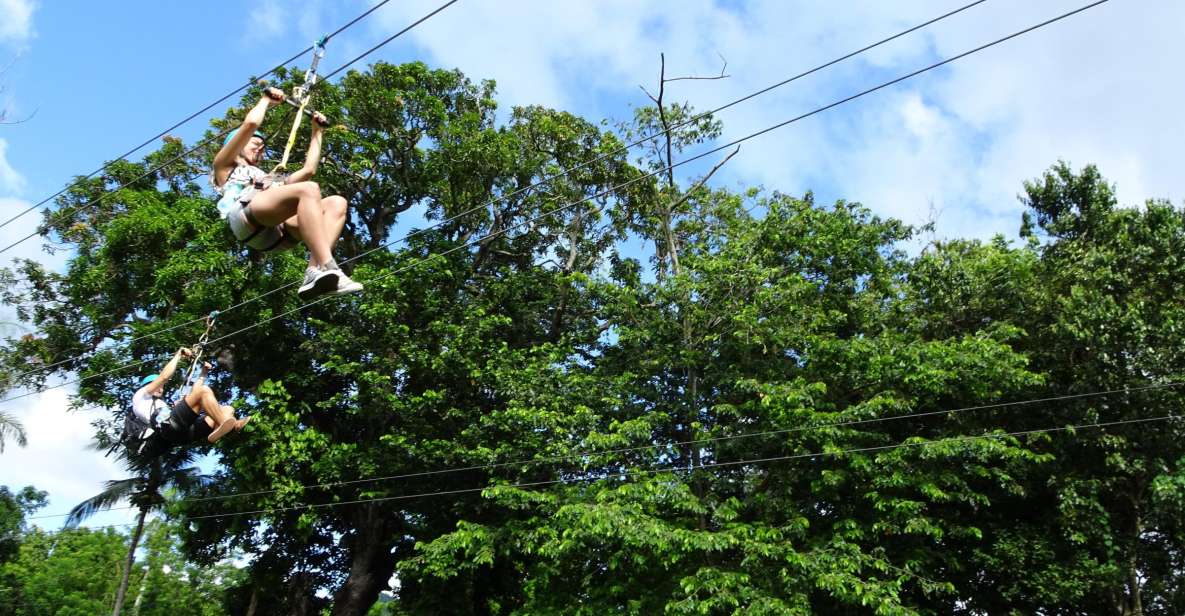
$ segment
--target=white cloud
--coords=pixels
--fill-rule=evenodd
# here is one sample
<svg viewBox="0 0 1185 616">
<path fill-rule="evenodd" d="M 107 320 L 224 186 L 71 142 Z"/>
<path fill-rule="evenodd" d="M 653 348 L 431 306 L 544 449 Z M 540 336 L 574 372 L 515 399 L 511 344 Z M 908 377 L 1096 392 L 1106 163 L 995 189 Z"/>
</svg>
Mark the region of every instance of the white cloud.
<svg viewBox="0 0 1185 616">
<path fill-rule="evenodd" d="M 288 10 L 284 8 L 275 0 L 262 0 L 249 10 L 247 21 L 250 27 L 251 37 L 271 38 L 281 34 L 285 29 Z"/>
<path fill-rule="evenodd" d="M 1176 57 L 1180 24 L 1185 22 L 1185 3 L 1155 0 L 1141 4 L 1109 3 L 747 143 L 720 181 L 755 183 L 796 194 L 812 188 L 822 196 L 862 201 L 878 212 L 920 223 L 940 209 L 939 235 L 987 236 L 995 232 L 1014 234 L 1019 225 L 1021 181 L 1036 176 L 1061 157 L 1078 166 L 1094 162 L 1118 187 L 1122 202 L 1137 203 L 1148 197 L 1181 198 L 1176 148 L 1185 138 L 1175 107 L 1185 94 L 1185 85 L 1162 58 Z M 461 68 L 471 79 L 496 78 L 503 103 L 550 105 L 597 117 L 628 118 L 628 106 L 647 103 L 637 85 L 654 86 L 660 51 L 666 54 L 668 75 L 713 74 L 719 70 L 719 54 L 728 59 L 729 80 L 670 83 L 668 95 L 707 110 L 950 10 L 959 2 L 928 0 L 890 3 L 763 0 L 725 5 L 709 0 L 689 0 L 678 5 L 611 0 L 589 3 L 535 1 L 458 3 L 407 34 L 432 65 Z M 1085 4 L 1080 0 L 994 0 L 858 57 L 721 113 L 726 142 Z M 380 33 L 391 34 L 439 5 L 431 0 L 387 4 L 373 19 Z"/>
<path fill-rule="evenodd" d="M 299 34 L 298 40 L 305 39 L 309 42 L 326 33 L 322 15 L 325 11 L 323 0 L 302 0 L 298 2 L 291 0 L 255 0 L 248 12 L 247 21 L 250 25 L 250 40 L 267 40 L 276 38 L 294 31 Z M 352 12 L 356 9 L 351 7 L 345 12 Z"/>
<path fill-rule="evenodd" d="M 36 8 L 36 3 L 32 0 L 0 0 L 0 43 L 5 43 L 17 46 L 23 46 L 34 34 L 32 23 L 32 16 Z"/>
<path fill-rule="evenodd" d="M 40 236 L 36 236 L 21 243 L 0 255 L 0 267 L 9 267 L 14 259 L 30 259 L 38 261 L 51 271 L 61 271 L 68 256 L 63 250 L 51 255 L 43 251 L 44 241 Z M 42 219 L 40 211 L 33 211 L 5 226 L 0 228 L 0 248 L 8 246 L 15 242 L 24 238 L 34 231 Z M 7 220 L 17 213 L 25 211 L 32 205 L 30 202 L 14 198 L 0 197 L 0 220 Z"/>
<path fill-rule="evenodd" d="M 25 178 L 15 169 L 12 166 L 7 159 L 7 150 L 8 144 L 5 139 L 0 138 L 0 191 L 19 194 L 23 191 L 26 184 Z"/>
<path fill-rule="evenodd" d="M 94 431 L 91 423 L 97 411 L 68 412 L 67 390 L 58 388 L 5 404 L 25 427 L 28 438 L 28 447 L 22 449 L 9 442 L 0 456 L 0 484 L 16 489 L 29 485 L 48 492 L 50 501 L 46 509 L 34 515 L 49 515 L 66 512 L 72 507 L 102 490 L 105 481 L 124 477 L 124 472 L 112 459 L 90 448 Z M 132 518 L 128 511 L 114 511 L 91 519 L 89 525 L 127 522 Z M 34 521 L 44 528 L 59 528 L 65 518 L 55 517 Z"/>
</svg>

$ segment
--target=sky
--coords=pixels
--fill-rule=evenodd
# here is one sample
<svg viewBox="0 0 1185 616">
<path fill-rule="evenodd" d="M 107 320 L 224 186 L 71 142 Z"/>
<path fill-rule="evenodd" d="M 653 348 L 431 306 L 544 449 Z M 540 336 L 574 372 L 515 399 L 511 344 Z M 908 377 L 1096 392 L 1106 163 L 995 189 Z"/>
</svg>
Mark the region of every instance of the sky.
<svg viewBox="0 0 1185 616">
<path fill-rule="evenodd" d="M 937 238 L 1015 236 L 1020 222 L 1022 185 L 1061 158 L 1077 168 L 1092 162 L 1116 185 L 1121 203 L 1135 207 L 1150 197 L 1182 202 L 1180 146 L 1185 137 L 1179 109 L 1185 90 L 1179 71 L 1179 36 L 1185 25 L 1185 4 L 1176 0 L 1113 0 L 1078 15 L 747 142 L 712 183 L 735 188 L 758 185 L 794 195 L 813 190 L 820 204 L 844 198 L 909 223 L 935 222 Z M 660 53 L 665 54 L 668 76 L 728 74 L 726 79 L 668 83 L 668 99 L 687 101 L 699 110 L 712 109 L 962 5 L 959 0 L 748 0 L 461 0 L 361 62 L 421 60 L 436 68 L 458 68 L 472 79 L 494 79 L 503 119 L 515 105 L 541 104 L 610 123 L 628 120 L 657 84 Z M 6 219 L 246 82 L 372 6 L 376 0 L 254 0 L 189 3 L 127 0 L 116 5 L 78 1 L 0 0 L 0 107 L 14 124 L 0 125 L 0 220 Z M 948 20 L 720 113 L 725 143 L 1086 4 L 1088 0 L 990 0 Z M 112 460 L 87 449 L 95 411 L 67 412 L 67 388 L 0 405 L 14 413 L 29 430 L 28 448 L 7 447 L 0 457 L 0 485 L 34 485 L 51 493 L 46 513 L 58 513 L 100 490 L 102 481 L 123 476 Z M 326 73 L 441 5 L 443 0 L 396 0 L 331 41 L 321 67 Z M 172 132 L 191 144 L 229 105 L 225 104 Z M 49 255 L 31 240 L 0 258 L 32 257 L 59 268 L 69 255 Z M 4 246 L 35 228 L 36 214 L 0 228 Z M 126 514 L 95 517 L 95 524 L 123 522 Z M 12 314 L 0 306 L 0 321 Z"/>
</svg>

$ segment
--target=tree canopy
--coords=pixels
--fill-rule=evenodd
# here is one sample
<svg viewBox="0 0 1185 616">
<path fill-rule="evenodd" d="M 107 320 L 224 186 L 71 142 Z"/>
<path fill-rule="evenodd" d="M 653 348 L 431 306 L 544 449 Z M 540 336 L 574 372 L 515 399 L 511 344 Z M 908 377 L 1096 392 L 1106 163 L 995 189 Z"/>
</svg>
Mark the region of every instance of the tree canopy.
<svg viewBox="0 0 1185 616">
<path fill-rule="evenodd" d="M 936 240 L 914 255 L 900 247 L 918 231 L 857 202 L 817 203 L 813 195 L 714 186 L 709 168 L 687 176 L 666 172 L 669 165 L 720 134 L 720 123 L 683 104 L 641 108 L 623 124 L 595 123 L 562 111 L 527 105 L 499 114 L 493 82 L 474 83 L 459 72 L 379 63 L 321 89 L 315 102 L 338 126 L 327 131 L 321 189 L 348 198 L 351 216 L 338 253 L 365 293 L 303 307 L 287 285 L 304 271 L 301 250 L 270 257 L 248 252 L 224 229 L 199 178 L 214 152 L 201 151 L 137 182 L 123 184 L 184 150 L 171 141 L 141 162 L 121 162 L 70 190 L 47 215 L 42 230 L 72 256 L 64 273 L 24 261 L 4 274 L 2 293 L 37 333 L 5 342 L 0 355 L 9 368 L 54 364 L 83 378 L 74 402 L 95 411 L 99 442 L 111 442 L 138 378 L 200 332 L 199 318 L 219 309 L 221 370 L 210 377 L 214 388 L 254 418 L 244 431 L 212 448 L 221 464 L 210 480 L 191 484 L 169 508 L 185 559 L 148 539 L 149 578 L 159 570 L 152 558 L 205 571 L 242 557 L 221 604 L 231 613 L 362 615 L 373 609 L 392 614 L 1177 614 L 1185 611 L 1185 428 L 1179 419 L 1185 374 L 1185 210 L 1164 200 L 1122 207 L 1098 169 L 1059 163 L 1024 185 L 1021 241 Z M 257 91 L 213 124 L 212 131 L 236 125 Z M 54 371 L 21 375 L 20 386 L 42 386 Z M 263 130 L 281 133 L 285 114 L 274 110 Z M 79 533 L 99 549 L 115 534 Z"/>
</svg>

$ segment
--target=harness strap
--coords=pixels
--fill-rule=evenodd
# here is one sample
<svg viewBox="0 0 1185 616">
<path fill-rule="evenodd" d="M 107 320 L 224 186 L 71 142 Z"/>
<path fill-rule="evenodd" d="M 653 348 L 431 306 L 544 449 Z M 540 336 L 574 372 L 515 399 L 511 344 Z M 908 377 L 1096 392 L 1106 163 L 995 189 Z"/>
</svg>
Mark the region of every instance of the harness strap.
<svg viewBox="0 0 1185 616">
<path fill-rule="evenodd" d="M 263 250 L 263 252 L 268 252 L 278 247 L 285 242 L 289 238 L 285 232 L 284 225 L 282 224 L 276 227 L 277 233 L 277 240 Z M 255 233 L 253 233 L 251 237 L 254 237 Z"/>
<path fill-rule="evenodd" d="M 243 243 L 247 243 L 263 231 L 267 227 L 261 224 L 251 211 L 248 204 L 243 204 L 241 211 L 246 220 L 254 229 L 248 236 L 241 240 Z"/>
<path fill-rule="evenodd" d="M 305 110 L 311 98 L 311 91 L 317 82 L 317 75 L 316 71 L 319 61 L 324 55 L 324 44 L 328 37 L 323 37 L 314 43 L 314 51 L 311 66 L 305 76 L 305 82 L 297 88 L 296 92 L 299 105 L 293 125 L 291 129 L 280 161 L 271 172 L 271 175 L 286 167 L 290 155 L 296 141 L 298 130 L 302 121 Z"/>
<path fill-rule="evenodd" d="M 257 227 L 265 227 L 255 216 L 250 209 L 248 205 L 244 205 L 243 209 L 244 215 L 248 222 Z"/>
<path fill-rule="evenodd" d="M 186 380 L 185 388 L 192 392 L 192 384 L 198 368 L 201 364 L 201 358 L 203 351 L 218 315 L 218 311 L 213 311 L 206 318 L 207 325 L 206 329 L 199 339 L 193 350 L 192 362 Z M 179 397 L 183 398 L 187 393 L 184 388 Z"/>
</svg>

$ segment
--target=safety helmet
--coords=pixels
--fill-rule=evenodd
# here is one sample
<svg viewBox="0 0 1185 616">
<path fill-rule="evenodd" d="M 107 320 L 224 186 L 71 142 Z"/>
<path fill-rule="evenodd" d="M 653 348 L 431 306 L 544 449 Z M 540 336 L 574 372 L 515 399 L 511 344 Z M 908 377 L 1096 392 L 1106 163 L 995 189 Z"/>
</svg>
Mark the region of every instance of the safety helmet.
<svg viewBox="0 0 1185 616">
<path fill-rule="evenodd" d="M 237 134 L 240 128 L 236 128 L 229 132 L 224 140 L 224 146 L 228 144 Z M 258 137 L 266 142 L 266 135 L 260 131 L 256 130 L 253 134 L 253 136 Z"/>
<path fill-rule="evenodd" d="M 145 376 L 141 379 L 140 384 L 140 388 L 156 380 L 159 376 L 159 374 L 152 374 Z"/>
</svg>

